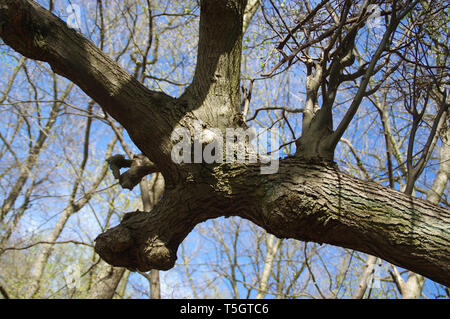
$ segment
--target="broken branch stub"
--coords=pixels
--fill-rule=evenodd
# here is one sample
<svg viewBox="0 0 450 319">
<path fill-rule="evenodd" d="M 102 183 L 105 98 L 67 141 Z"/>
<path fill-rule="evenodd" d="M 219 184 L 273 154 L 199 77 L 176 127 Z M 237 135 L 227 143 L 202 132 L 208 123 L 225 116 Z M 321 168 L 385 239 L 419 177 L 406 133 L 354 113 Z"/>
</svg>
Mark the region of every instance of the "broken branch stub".
<svg viewBox="0 0 450 319">
<path fill-rule="evenodd" d="M 145 156 L 141 154 L 134 155 L 132 160 L 125 159 L 124 155 L 118 155 L 120 154 L 108 157 L 107 161 L 115 179 L 119 179 L 119 183 L 123 188 L 131 190 L 141 181 L 143 177 L 147 175 L 158 171 L 156 165 L 152 162 Z M 121 168 L 129 168 L 128 170 L 121 174 L 120 171 Z"/>
</svg>

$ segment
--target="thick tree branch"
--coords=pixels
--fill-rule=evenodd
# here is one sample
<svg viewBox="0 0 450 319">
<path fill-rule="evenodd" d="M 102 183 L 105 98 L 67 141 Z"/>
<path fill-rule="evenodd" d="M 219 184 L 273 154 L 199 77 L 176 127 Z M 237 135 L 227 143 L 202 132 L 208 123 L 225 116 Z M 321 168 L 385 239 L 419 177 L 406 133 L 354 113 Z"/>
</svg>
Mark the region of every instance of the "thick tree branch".
<svg viewBox="0 0 450 319">
<path fill-rule="evenodd" d="M 366 89 L 377 65 L 378 60 L 383 52 L 389 47 L 392 36 L 396 29 L 402 18 L 412 10 L 419 1 L 413 1 L 396 16 L 393 14 L 389 25 L 380 43 L 379 44 L 365 73 L 359 84 L 358 90 L 349 108 L 330 139 L 329 143 L 331 148 L 335 147 L 344 133 L 357 111 L 360 105 L 362 100 L 366 93 Z"/>
<path fill-rule="evenodd" d="M 392 263 L 419 273 L 443 284 L 449 285 L 450 255 L 449 237 L 450 211 L 426 201 L 414 198 L 371 182 L 365 182 L 340 172 L 334 167 L 307 164 L 294 158 L 281 161 L 279 174 L 269 175 L 260 175 L 259 166 L 233 165 L 226 164 L 213 168 L 205 168 L 196 175 L 196 183 L 189 182 L 177 188 L 167 189 L 164 196 L 151 212 L 137 212 L 126 214 L 121 224 L 107 231 L 96 239 L 96 251 L 109 263 L 135 270 L 145 271 L 155 268 L 165 270 L 174 266 L 178 245 L 197 224 L 211 218 L 236 215 L 250 220 L 280 238 L 294 238 L 299 240 L 330 244 L 357 250 L 379 257 Z"/>
<path fill-rule="evenodd" d="M 202 0 L 201 5 L 197 61 L 193 81 L 181 98 L 188 106 L 196 118 L 213 127 L 223 128 L 230 127 L 236 127 L 239 112 L 240 86 L 240 71 L 242 47 L 243 18 L 247 0 Z"/>
</svg>

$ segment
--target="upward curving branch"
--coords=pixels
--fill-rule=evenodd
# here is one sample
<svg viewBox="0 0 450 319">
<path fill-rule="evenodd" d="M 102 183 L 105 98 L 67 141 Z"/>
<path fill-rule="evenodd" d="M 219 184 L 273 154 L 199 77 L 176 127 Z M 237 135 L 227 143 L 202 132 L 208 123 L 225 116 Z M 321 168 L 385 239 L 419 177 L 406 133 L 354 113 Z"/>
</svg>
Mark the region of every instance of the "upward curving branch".
<svg viewBox="0 0 450 319">
<path fill-rule="evenodd" d="M 180 99 L 186 100 L 195 117 L 210 126 L 223 129 L 237 126 L 239 121 L 240 87 L 240 70 L 242 50 L 243 18 L 247 0 L 210 0 L 201 2 L 198 51 L 195 73 L 191 84 Z"/>
</svg>

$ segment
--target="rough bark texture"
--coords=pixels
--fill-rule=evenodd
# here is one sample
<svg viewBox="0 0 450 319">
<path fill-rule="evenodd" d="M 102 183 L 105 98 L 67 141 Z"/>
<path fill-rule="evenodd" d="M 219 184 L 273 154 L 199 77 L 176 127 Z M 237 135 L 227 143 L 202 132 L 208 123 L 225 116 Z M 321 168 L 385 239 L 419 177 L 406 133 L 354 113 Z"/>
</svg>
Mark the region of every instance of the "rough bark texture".
<svg viewBox="0 0 450 319">
<path fill-rule="evenodd" d="M 167 190 L 160 203 L 150 212 L 127 213 L 120 225 L 111 229 L 97 238 L 96 249 L 106 261 L 113 264 L 143 271 L 154 268 L 167 269 L 173 267 L 178 246 L 195 225 L 209 218 L 237 215 L 250 220 L 280 238 L 292 238 L 330 244 L 362 251 L 379 257 L 392 263 L 423 274 L 438 282 L 449 284 L 450 259 L 449 232 L 450 211 L 429 202 L 408 196 L 371 182 L 365 182 L 340 172 L 334 167 L 309 164 L 293 158 L 281 161 L 279 174 L 269 175 L 260 175 L 258 166 L 224 164 L 211 170 L 204 168 L 203 174 L 183 186 Z"/>
<path fill-rule="evenodd" d="M 450 259 L 450 211 L 432 203 L 402 194 L 371 182 L 365 182 L 340 172 L 334 165 L 309 162 L 296 158 L 281 159 L 279 173 L 271 175 L 260 175 L 260 164 L 175 164 L 170 157 L 172 143 L 170 136 L 175 127 L 193 128 L 197 119 L 207 126 L 223 129 L 242 125 L 238 108 L 242 28 L 242 20 L 246 1 L 234 0 L 210 0 L 201 2 L 200 31 L 197 68 L 192 83 L 179 99 L 148 90 L 87 40 L 56 17 L 33 2 L 26 0 L 0 0 L 0 35 L 7 44 L 27 57 L 48 62 L 55 71 L 73 81 L 126 128 L 133 141 L 148 159 L 158 167 L 166 180 L 166 189 L 163 197 L 150 212 L 128 212 L 119 225 L 108 230 L 96 239 L 96 250 L 104 260 L 112 265 L 143 271 L 154 269 L 167 270 L 174 266 L 178 246 L 198 223 L 221 216 L 240 216 L 253 222 L 278 237 L 325 243 L 362 251 L 424 275 L 438 282 L 449 285 Z"/>
</svg>

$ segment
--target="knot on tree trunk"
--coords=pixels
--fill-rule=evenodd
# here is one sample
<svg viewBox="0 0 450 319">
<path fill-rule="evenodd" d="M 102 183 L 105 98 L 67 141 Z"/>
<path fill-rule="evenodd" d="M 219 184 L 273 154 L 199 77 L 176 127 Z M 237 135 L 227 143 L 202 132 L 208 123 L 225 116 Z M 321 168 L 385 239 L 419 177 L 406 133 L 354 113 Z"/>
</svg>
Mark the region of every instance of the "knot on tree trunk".
<svg viewBox="0 0 450 319">
<path fill-rule="evenodd" d="M 148 271 L 152 269 L 167 270 L 174 266 L 176 259 L 176 251 L 168 247 L 168 242 L 162 239 L 164 236 L 157 234 L 157 227 L 152 232 L 149 228 L 147 234 L 138 233 L 134 234 L 132 230 L 132 224 L 137 223 L 136 218 L 130 218 L 123 220 L 121 224 L 108 230 L 96 237 L 95 250 L 107 263 L 117 267 L 124 267 L 133 271 Z M 145 212 L 127 213 L 135 216 L 141 214 L 152 214 Z"/>
</svg>

